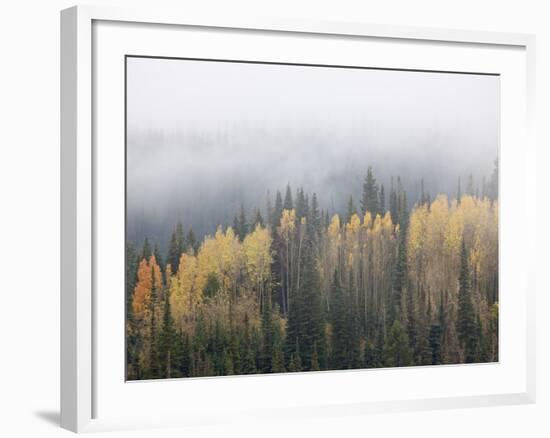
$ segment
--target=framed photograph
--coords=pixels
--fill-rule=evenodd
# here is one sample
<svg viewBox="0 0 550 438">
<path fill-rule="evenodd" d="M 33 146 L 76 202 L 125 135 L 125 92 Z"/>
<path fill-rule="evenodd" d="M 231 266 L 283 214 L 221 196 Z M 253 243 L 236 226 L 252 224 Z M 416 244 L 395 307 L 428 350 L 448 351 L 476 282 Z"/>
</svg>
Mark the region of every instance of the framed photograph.
<svg viewBox="0 0 550 438">
<path fill-rule="evenodd" d="M 62 225 L 61 424 L 73 432 L 217 423 L 235 419 L 335 415 L 534 402 L 534 251 L 535 148 L 532 137 L 534 37 L 527 35 L 380 26 L 365 24 L 184 15 L 78 6 L 61 13 Z"/>
</svg>

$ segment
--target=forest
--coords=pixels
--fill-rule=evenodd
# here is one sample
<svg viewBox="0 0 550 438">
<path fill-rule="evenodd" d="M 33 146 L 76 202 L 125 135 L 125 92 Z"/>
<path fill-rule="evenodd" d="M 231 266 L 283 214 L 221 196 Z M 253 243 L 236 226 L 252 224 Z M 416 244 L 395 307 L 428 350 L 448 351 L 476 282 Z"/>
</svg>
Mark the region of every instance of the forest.
<svg viewBox="0 0 550 438">
<path fill-rule="evenodd" d="M 220 224 L 212 235 L 197 236 L 180 222 L 174 224 L 168 248 L 162 252 L 157 242 L 126 242 L 126 378 L 131 380 L 294 372 L 488 362 L 498 361 L 498 168 L 496 162 L 493 172 L 477 186 L 470 175 L 462 185 L 459 177 L 456 193 L 430 195 L 420 179 L 419 199 L 409 200 L 400 178 L 392 178 L 388 192 L 377 180 L 371 167 L 367 169 L 361 186 L 351 190 L 359 199 L 349 196 L 346 211 L 334 212 L 321 208 L 322 193 L 308 193 L 290 186 L 267 195 L 265 205 L 252 208 L 241 207 L 231 224 Z"/>
</svg>

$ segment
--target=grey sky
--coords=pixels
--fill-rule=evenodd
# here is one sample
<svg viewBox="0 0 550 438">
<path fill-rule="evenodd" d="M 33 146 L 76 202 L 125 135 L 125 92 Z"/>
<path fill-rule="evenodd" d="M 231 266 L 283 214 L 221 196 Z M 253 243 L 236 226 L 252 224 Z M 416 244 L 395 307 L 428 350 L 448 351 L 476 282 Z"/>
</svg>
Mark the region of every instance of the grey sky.
<svg viewBox="0 0 550 438">
<path fill-rule="evenodd" d="M 127 71 L 128 173 L 128 237 L 141 238 L 144 233 L 162 234 L 169 233 L 174 220 L 180 219 L 202 232 L 210 232 L 215 222 L 228 221 L 242 201 L 248 209 L 257 205 L 264 207 L 266 190 L 284 189 L 287 182 L 318 193 L 325 208 L 339 208 L 350 194 L 357 196 L 367 166 L 372 165 L 379 180 L 388 186 L 390 176 L 400 174 L 408 187 L 416 187 L 423 176 L 431 193 L 454 190 L 458 176 L 474 175 L 479 183 L 482 176 L 490 174 L 498 150 L 499 78 L 491 76 L 216 62 L 136 58 L 129 58 Z"/>
</svg>

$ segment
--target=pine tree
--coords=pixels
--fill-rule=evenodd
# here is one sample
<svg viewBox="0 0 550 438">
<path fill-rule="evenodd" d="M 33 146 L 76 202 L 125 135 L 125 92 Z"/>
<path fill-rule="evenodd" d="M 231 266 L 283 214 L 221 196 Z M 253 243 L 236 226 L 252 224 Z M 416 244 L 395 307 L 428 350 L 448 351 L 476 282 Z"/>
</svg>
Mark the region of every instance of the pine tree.
<svg viewBox="0 0 550 438">
<path fill-rule="evenodd" d="M 261 214 L 261 213 L 260 209 L 256 209 L 255 217 L 254 220 L 252 230 L 256 228 L 256 226 L 261 225 L 259 226 L 264 227 L 264 220 Z"/>
<path fill-rule="evenodd" d="M 379 211 L 382 216 L 386 213 L 386 198 L 385 193 L 384 186 L 385 185 L 381 184 L 379 194 Z"/>
<path fill-rule="evenodd" d="M 244 206 L 245 205 L 241 204 L 240 211 L 238 218 L 236 219 L 235 230 L 234 230 L 237 235 L 242 242 L 247 234 L 248 234 L 249 230 L 248 222 L 247 221 Z"/>
<path fill-rule="evenodd" d="M 386 367 L 392 367 L 409 366 L 413 364 L 412 359 L 412 353 L 409 344 L 409 340 L 405 331 L 398 320 L 395 320 L 392 325 L 387 337 L 385 341 L 383 354 L 384 358 L 384 363 Z"/>
<path fill-rule="evenodd" d="M 457 198 L 457 202 L 459 205 L 462 197 L 461 183 L 461 179 L 459 175 L 458 179 L 457 190 L 456 200 Z"/>
<path fill-rule="evenodd" d="M 155 243 L 153 251 L 153 255 L 154 255 L 157 262 L 160 268 L 161 272 L 165 272 L 165 266 L 159 247 L 157 243 Z"/>
<path fill-rule="evenodd" d="M 295 347 L 293 352 L 292 352 L 289 364 L 288 371 L 291 372 L 298 372 L 302 371 L 302 360 L 300 354 L 299 343 L 297 338 L 296 340 Z"/>
<path fill-rule="evenodd" d="M 276 196 L 275 205 L 273 211 L 273 215 L 271 219 L 272 227 L 273 225 L 274 229 L 280 224 L 280 219 L 282 214 L 283 208 L 283 203 L 281 193 L 280 191 L 277 191 Z"/>
<path fill-rule="evenodd" d="M 343 287 L 341 286 L 338 274 L 335 270 L 331 290 L 331 303 L 330 312 L 332 328 L 332 339 L 333 339 L 331 369 L 347 369 L 349 366 L 349 340 L 350 336 L 349 329 L 349 324 L 347 316 L 347 305 Z"/>
<path fill-rule="evenodd" d="M 197 255 L 199 248 L 199 243 L 197 240 L 192 228 L 190 227 L 186 237 L 185 239 L 185 243 L 183 246 L 182 250 L 185 251 L 185 249 L 192 250 L 193 254 Z"/>
<path fill-rule="evenodd" d="M 393 222 L 396 223 L 399 221 L 398 194 L 394 186 L 393 180 L 393 176 L 391 179 L 390 191 L 390 195 L 389 199 L 390 203 L 390 214 Z"/>
<path fill-rule="evenodd" d="M 321 304 L 321 298 L 319 293 L 320 285 L 319 273 L 317 269 L 313 243 L 312 239 L 306 236 L 304 244 L 303 256 L 299 262 L 302 265 L 301 270 L 302 273 L 300 283 L 298 287 L 298 305 L 291 306 L 290 311 L 292 312 L 293 306 L 298 309 L 297 316 L 300 320 L 299 328 L 300 354 L 302 363 L 306 365 L 310 364 L 314 346 L 316 342 L 319 349 L 319 356 L 324 355 L 321 350 L 323 335 L 322 327 Z"/>
<path fill-rule="evenodd" d="M 397 258 L 394 265 L 393 278 L 393 287 L 392 302 L 390 310 L 390 320 L 392 321 L 401 315 L 401 307 L 404 291 L 406 290 L 407 282 L 407 246 L 406 227 L 402 227 L 399 229 Z"/>
<path fill-rule="evenodd" d="M 266 197 L 266 225 L 270 227 L 274 227 L 274 223 L 272 222 L 273 218 L 274 211 L 272 203 L 271 198 L 270 192 L 268 190 Z"/>
<path fill-rule="evenodd" d="M 178 241 L 176 230 L 174 230 L 171 235 L 171 238 L 169 243 L 168 258 L 167 263 L 169 263 L 174 274 L 178 271 L 179 267 L 179 262 L 181 254 L 180 252 L 180 245 Z"/>
<path fill-rule="evenodd" d="M 304 217 L 308 217 L 308 208 L 305 194 L 303 188 L 299 188 L 296 192 L 296 198 L 295 204 L 296 216 L 299 220 Z"/>
<path fill-rule="evenodd" d="M 309 234 L 317 239 L 321 233 L 321 229 L 322 215 L 319 210 L 319 206 L 317 197 L 316 193 L 313 193 L 309 217 L 307 222 L 310 228 Z"/>
<path fill-rule="evenodd" d="M 460 262 L 461 264 L 459 280 L 458 303 L 457 328 L 459 343 L 464 352 L 464 359 L 466 363 L 474 362 L 476 358 L 476 353 L 478 345 L 476 319 L 471 294 L 470 273 L 468 263 L 468 257 L 465 244 L 463 239 Z"/>
<path fill-rule="evenodd" d="M 429 345 L 431 352 L 431 364 L 435 365 L 439 365 L 442 361 L 441 354 L 441 326 L 438 324 L 433 324 L 430 326 L 429 337 Z"/>
<path fill-rule="evenodd" d="M 147 237 L 145 237 L 141 255 L 141 259 L 146 259 L 147 261 L 152 254 L 152 249 L 150 245 L 149 241 Z"/>
<path fill-rule="evenodd" d="M 161 376 L 166 378 L 179 377 L 178 368 L 178 358 L 181 354 L 177 349 L 178 345 L 177 340 L 177 334 L 171 312 L 170 303 L 169 292 L 164 302 L 163 322 L 159 342 L 159 351 L 160 361 L 162 365 Z"/>
<path fill-rule="evenodd" d="M 355 207 L 352 195 L 350 195 L 348 202 L 346 216 L 346 220 L 345 218 L 346 223 L 350 223 L 351 221 L 351 217 L 355 214 L 357 214 L 357 211 Z"/>
<path fill-rule="evenodd" d="M 287 184 L 285 198 L 284 197 L 283 209 L 290 210 L 294 208 L 293 200 L 290 186 L 291 185 Z"/>
<path fill-rule="evenodd" d="M 369 166 L 367 172 L 363 185 L 363 191 L 362 195 L 361 204 L 362 216 L 368 211 L 375 215 L 380 212 L 379 207 L 379 202 L 378 187 L 376 181 L 373 174 L 372 167 Z"/>
</svg>

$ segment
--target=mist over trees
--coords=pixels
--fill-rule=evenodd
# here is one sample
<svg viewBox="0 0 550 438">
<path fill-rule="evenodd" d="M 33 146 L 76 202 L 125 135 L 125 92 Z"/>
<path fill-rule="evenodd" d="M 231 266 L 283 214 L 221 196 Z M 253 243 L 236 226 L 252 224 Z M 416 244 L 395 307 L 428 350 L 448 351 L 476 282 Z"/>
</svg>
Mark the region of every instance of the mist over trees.
<svg viewBox="0 0 550 438">
<path fill-rule="evenodd" d="M 498 360 L 498 188 L 499 76 L 339 67 L 130 57 L 126 61 L 126 245 L 127 376 L 130 380 L 483 362 Z"/>
<path fill-rule="evenodd" d="M 265 208 L 237 209 L 231 222 L 219 224 L 215 233 L 198 240 L 191 227 L 186 229 L 180 222 L 173 224 L 168 251 L 163 252 L 146 237 L 141 245 L 127 241 L 127 378 L 146 379 L 367 368 L 498 361 L 498 167 L 477 186 L 471 178 L 457 180 L 455 194 L 430 194 L 420 181 L 420 198 L 411 201 L 400 177 L 392 178 L 389 188 L 379 183 L 372 168 L 366 169 L 357 202 L 352 194 L 347 198 L 345 210 L 334 214 L 319 206 L 319 194 L 288 186 L 265 197 Z"/>
</svg>

